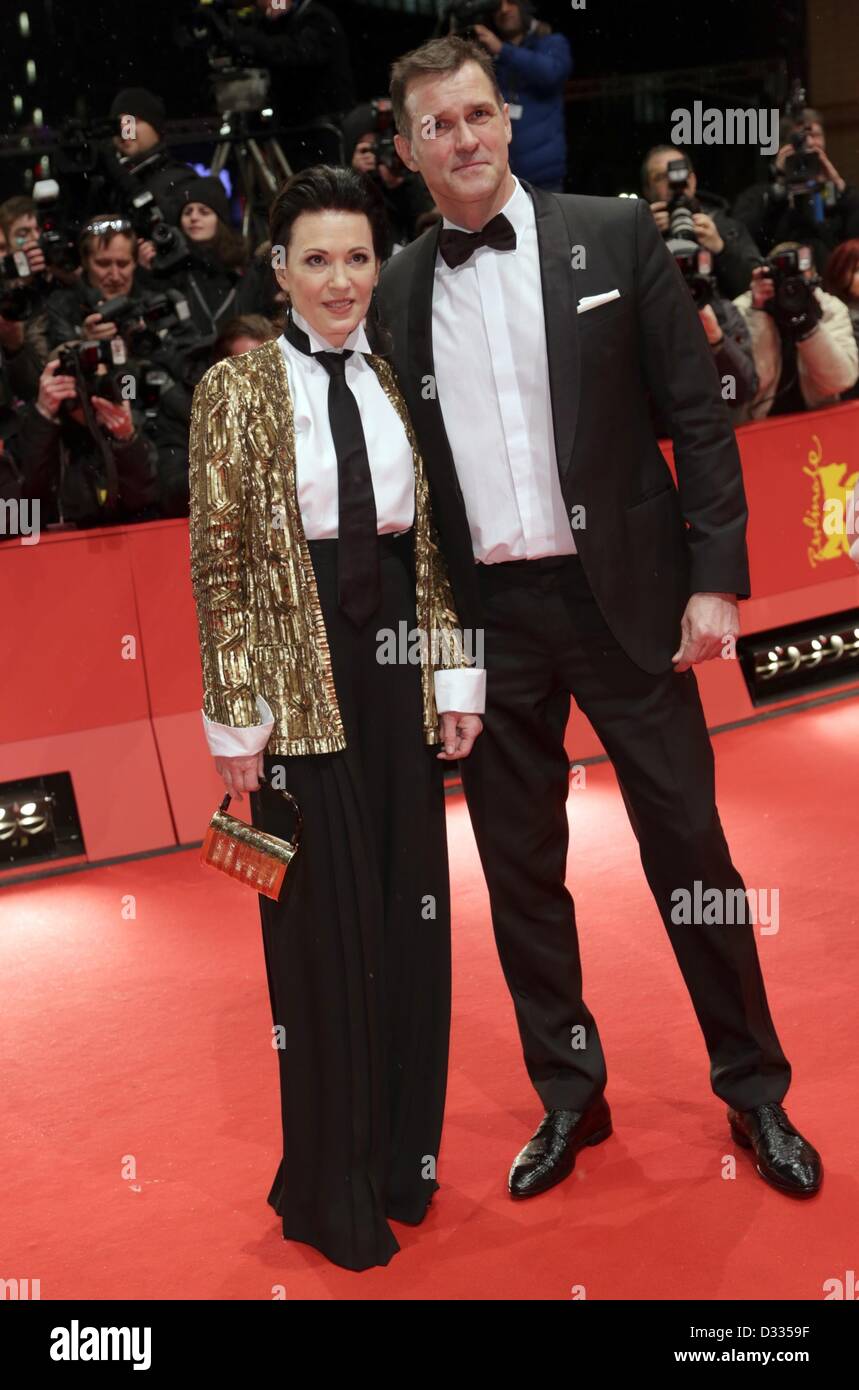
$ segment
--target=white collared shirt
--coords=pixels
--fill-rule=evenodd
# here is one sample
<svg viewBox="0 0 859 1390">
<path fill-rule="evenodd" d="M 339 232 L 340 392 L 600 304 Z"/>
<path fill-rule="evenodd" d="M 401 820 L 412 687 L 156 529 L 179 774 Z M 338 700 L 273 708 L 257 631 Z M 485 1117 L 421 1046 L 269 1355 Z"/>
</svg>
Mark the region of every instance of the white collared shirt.
<svg viewBox="0 0 859 1390">
<path fill-rule="evenodd" d="M 309 337 L 312 352 L 353 350 L 345 365 L 346 383 L 358 400 L 373 485 L 379 534 L 406 532 L 414 523 L 414 459 L 402 421 L 382 388 L 377 375 L 362 353 L 371 352 L 363 321 L 349 335 L 340 349 L 321 337 L 299 313 L 293 310 L 294 321 Z M 284 357 L 294 409 L 297 495 L 306 539 L 330 539 L 338 536 L 338 477 L 336 451 L 331 433 L 328 411 L 329 374 L 323 364 L 293 346 L 282 334 L 278 341 Z M 263 723 L 243 728 L 216 723 L 203 714 L 204 729 L 211 754 L 218 756 L 240 756 L 262 751 L 269 739 L 274 722 L 273 710 L 259 693 L 255 700 Z M 435 670 L 434 683 L 437 710 L 482 713 L 485 707 L 485 669 Z"/>
<path fill-rule="evenodd" d="M 435 265 L 432 316 L 433 357 L 438 398 L 465 505 L 476 560 L 490 563 L 577 552 L 560 485 L 554 438 L 535 205 L 516 178 L 514 192 L 501 210 L 516 230 L 516 249 L 502 252 L 482 245 L 461 266 L 450 268 L 439 252 Z M 458 226 L 445 217 L 443 227 Z"/>
<path fill-rule="evenodd" d="M 341 349 L 336 348 L 316 333 L 302 316 L 293 309 L 294 322 L 309 336 L 312 352 L 353 350 L 345 365 L 346 382 L 359 403 L 373 486 L 379 534 L 408 531 L 414 520 L 414 466 L 412 452 L 402 422 L 380 384 L 376 373 L 363 354 L 371 351 L 363 322 L 349 335 Z M 278 341 L 284 356 L 294 408 L 297 493 L 306 539 L 330 539 L 338 536 L 338 478 L 337 459 L 328 416 L 329 374 L 321 362 L 295 348 L 282 334 Z"/>
</svg>

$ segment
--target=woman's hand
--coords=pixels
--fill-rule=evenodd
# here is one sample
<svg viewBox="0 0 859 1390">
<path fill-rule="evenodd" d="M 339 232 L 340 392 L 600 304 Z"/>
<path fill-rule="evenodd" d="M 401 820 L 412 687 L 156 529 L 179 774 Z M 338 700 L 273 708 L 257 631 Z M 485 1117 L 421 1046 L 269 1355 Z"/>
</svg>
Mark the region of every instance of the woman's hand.
<svg viewBox="0 0 859 1390">
<path fill-rule="evenodd" d="M 223 779 L 226 791 L 241 802 L 244 791 L 257 791 L 260 787 L 260 781 L 264 773 L 264 755 L 261 751 L 255 754 L 238 756 L 216 756 L 214 760 L 216 770 Z"/>
<path fill-rule="evenodd" d="M 482 730 L 483 724 L 481 717 L 477 714 L 446 711 L 439 716 L 439 730 L 444 749 L 436 755 L 438 759 L 451 761 L 469 756 L 476 739 Z"/>
</svg>

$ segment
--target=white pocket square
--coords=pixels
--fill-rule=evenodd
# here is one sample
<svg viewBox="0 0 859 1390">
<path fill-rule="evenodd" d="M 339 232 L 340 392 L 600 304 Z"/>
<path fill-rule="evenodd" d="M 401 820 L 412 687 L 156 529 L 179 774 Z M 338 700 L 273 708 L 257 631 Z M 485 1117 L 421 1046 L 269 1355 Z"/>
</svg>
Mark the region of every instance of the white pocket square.
<svg viewBox="0 0 859 1390">
<path fill-rule="evenodd" d="M 582 313 L 620 297 L 620 293 L 618 289 L 613 290 L 590 296 L 585 296 L 578 300 L 577 307 L 577 313 Z"/>
</svg>

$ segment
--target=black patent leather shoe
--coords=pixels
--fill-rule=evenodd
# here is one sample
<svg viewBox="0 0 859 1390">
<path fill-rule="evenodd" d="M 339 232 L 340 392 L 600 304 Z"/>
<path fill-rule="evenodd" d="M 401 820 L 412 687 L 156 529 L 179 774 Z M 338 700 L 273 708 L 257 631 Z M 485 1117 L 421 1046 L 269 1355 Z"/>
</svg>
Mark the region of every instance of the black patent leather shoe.
<svg viewBox="0 0 859 1390">
<path fill-rule="evenodd" d="M 525 1198 L 544 1192 L 566 1178 L 573 1170 L 577 1153 L 584 1147 L 599 1144 L 612 1133 L 611 1115 L 607 1102 L 601 1097 L 583 1112 L 563 1109 L 548 1110 L 533 1137 L 514 1159 L 508 1178 L 508 1190 L 512 1198 Z"/>
<path fill-rule="evenodd" d="M 777 1189 L 788 1194 L 803 1197 L 814 1195 L 821 1186 L 823 1171 L 821 1156 L 790 1122 L 780 1103 L 767 1103 L 743 1112 L 728 1108 L 728 1117 L 733 1137 L 741 1147 L 753 1149 L 757 1158 L 756 1168 L 759 1175 Z"/>
</svg>

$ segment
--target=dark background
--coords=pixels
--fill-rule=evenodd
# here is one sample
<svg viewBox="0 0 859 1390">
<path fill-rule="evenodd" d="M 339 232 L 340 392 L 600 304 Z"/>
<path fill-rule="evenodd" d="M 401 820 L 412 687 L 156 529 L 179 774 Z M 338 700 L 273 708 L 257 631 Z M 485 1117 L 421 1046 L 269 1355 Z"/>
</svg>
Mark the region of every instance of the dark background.
<svg viewBox="0 0 859 1390">
<path fill-rule="evenodd" d="M 600 195 L 637 191 L 640 160 L 649 145 L 669 139 L 670 113 L 675 106 L 690 107 L 696 99 L 715 106 L 782 106 L 791 78 L 805 79 L 805 0 L 723 0 L 699 3 L 615 3 L 593 0 L 580 12 L 560 0 L 543 0 L 536 12 L 571 39 L 574 63 L 568 113 L 570 188 Z M 179 50 L 171 41 L 173 19 L 182 0 L 5 0 L 0 13 L 0 47 L 6 79 L 0 92 L 0 137 L 5 137 L 0 164 L 0 198 L 25 190 L 21 175 L 27 163 L 10 156 L 10 138 L 25 127 L 35 106 L 41 107 L 46 125 L 55 126 L 68 116 L 103 116 L 121 86 L 147 86 L 164 97 L 171 120 L 212 114 L 205 58 Z M 358 96 L 386 95 L 390 60 L 432 35 L 433 19 L 350 0 L 328 0 L 349 33 Z M 761 173 L 764 165 L 755 151 L 744 147 L 703 146 L 694 151 L 700 184 L 730 198 Z M 274 91 L 282 121 L 298 121 L 289 111 L 288 91 Z M 28 41 L 19 35 L 17 15 L 26 7 L 32 32 Z M 26 108 L 21 118 L 13 115 L 11 94 L 18 90 Z M 37 62 L 35 85 L 26 84 L 26 59 Z"/>
</svg>

